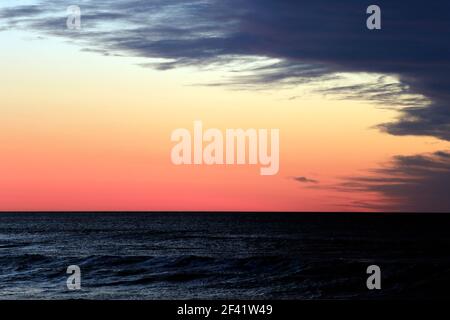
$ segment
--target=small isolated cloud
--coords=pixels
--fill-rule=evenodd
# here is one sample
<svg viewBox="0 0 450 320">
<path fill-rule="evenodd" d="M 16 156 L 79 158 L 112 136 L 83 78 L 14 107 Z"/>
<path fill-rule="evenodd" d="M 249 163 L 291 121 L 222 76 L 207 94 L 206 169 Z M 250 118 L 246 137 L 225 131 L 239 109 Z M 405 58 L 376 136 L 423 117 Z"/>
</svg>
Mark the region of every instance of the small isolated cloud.
<svg viewBox="0 0 450 320">
<path fill-rule="evenodd" d="M 312 179 L 302 176 L 298 176 L 300 177 L 294 177 L 293 179 L 298 182 L 303 183 L 311 183 L 315 184 L 320 182 L 319 181 Z"/>
</svg>

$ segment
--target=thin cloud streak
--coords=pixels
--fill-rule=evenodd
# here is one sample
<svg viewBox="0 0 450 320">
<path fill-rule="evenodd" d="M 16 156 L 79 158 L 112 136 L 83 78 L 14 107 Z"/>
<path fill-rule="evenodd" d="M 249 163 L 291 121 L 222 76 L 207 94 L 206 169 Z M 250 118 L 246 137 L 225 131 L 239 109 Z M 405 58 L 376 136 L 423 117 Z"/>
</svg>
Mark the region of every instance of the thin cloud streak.
<svg viewBox="0 0 450 320">
<path fill-rule="evenodd" d="M 302 176 L 298 176 L 300 177 L 294 177 L 293 179 L 298 182 L 303 183 L 311 183 L 316 184 L 320 182 L 314 179 L 312 179 Z"/>
</svg>

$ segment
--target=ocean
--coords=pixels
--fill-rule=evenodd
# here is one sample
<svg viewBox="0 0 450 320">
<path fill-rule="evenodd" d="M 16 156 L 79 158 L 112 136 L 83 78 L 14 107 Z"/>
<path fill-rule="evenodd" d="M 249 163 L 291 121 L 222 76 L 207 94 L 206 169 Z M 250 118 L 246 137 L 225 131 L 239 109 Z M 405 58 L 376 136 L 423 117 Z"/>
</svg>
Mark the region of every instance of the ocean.
<svg viewBox="0 0 450 320">
<path fill-rule="evenodd" d="M 0 213 L 0 299 L 235 299 L 441 299 L 450 298 L 450 244 L 449 219 L 444 215 L 406 214 L 227 213 Z M 371 265 L 378 265 L 381 271 L 381 290 L 369 290 L 366 285 L 367 269 Z M 66 268 L 71 265 L 78 265 L 81 271 L 81 290 L 68 290 Z"/>
</svg>

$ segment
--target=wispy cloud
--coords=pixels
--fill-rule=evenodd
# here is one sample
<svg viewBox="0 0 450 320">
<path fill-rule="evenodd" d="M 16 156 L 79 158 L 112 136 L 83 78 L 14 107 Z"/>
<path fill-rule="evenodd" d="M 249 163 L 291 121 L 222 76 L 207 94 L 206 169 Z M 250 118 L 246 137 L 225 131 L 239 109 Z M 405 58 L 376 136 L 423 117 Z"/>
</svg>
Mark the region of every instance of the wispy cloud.
<svg viewBox="0 0 450 320">
<path fill-rule="evenodd" d="M 231 83 L 245 85 L 271 85 L 296 84 L 310 81 L 339 80 L 339 73 L 372 73 L 397 77 L 399 83 L 376 82 L 372 84 L 326 86 L 318 90 L 331 94 L 339 94 L 346 98 L 363 98 L 397 105 L 402 108 L 402 115 L 396 122 L 380 125 L 381 130 L 397 135 L 426 135 L 450 140 L 450 42 L 448 38 L 450 31 L 450 1 L 438 0 L 426 2 L 416 0 L 376 1 L 382 8 L 383 30 L 369 31 L 365 26 L 365 10 L 373 1 L 350 0 L 345 2 L 332 0 L 316 1 L 240 0 L 156 0 L 152 1 L 132 0 L 86 0 L 81 3 L 83 14 L 83 31 L 76 33 L 65 30 L 65 8 L 73 1 L 53 1 L 43 0 L 36 6 L 16 6 L 0 10 L 0 22 L 8 28 L 22 28 L 70 38 L 86 48 L 108 54 L 120 54 L 165 60 L 146 64 L 161 69 L 167 69 L 185 66 L 225 65 L 247 57 L 262 57 L 275 60 L 272 64 L 251 69 L 244 75 L 237 72 Z"/>
<path fill-rule="evenodd" d="M 343 192 L 366 194 L 375 194 L 379 200 L 374 200 L 360 201 L 351 203 L 352 208 L 413 212 L 450 212 L 450 199 L 449 195 L 450 177 L 450 153 L 447 151 L 440 151 L 432 154 L 428 154 L 408 156 L 396 156 L 391 162 L 380 168 L 369 171 L 370 175 L 345 178 L 344 182 L 336 188 Z"/>
</svg>

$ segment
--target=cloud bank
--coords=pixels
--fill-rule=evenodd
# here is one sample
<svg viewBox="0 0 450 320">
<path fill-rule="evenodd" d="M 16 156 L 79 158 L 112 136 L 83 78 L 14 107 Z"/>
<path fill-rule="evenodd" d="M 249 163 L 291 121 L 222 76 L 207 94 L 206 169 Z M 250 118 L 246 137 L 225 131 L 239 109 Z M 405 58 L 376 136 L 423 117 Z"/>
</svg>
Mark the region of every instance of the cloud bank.
<svg viewBox="0 0 450 320">
<path fill-rule="evenodd" d="M 449 182 L 450 182 L 450 152 L 437 152 L 432 154 L 409 156 L 397 156 L 389 163 L 383 167 L 371 171 L 373 175 L 349 178 L 346 178 L 342 184 L 338 186 L 338 190 L 345 192 L 374 193 L 382 197 L 383 201 L 376 201 L 357 202 L 351 204 L 355 208 L 386 211 L 423 212 L 450 212 Z"/>
</svg>

